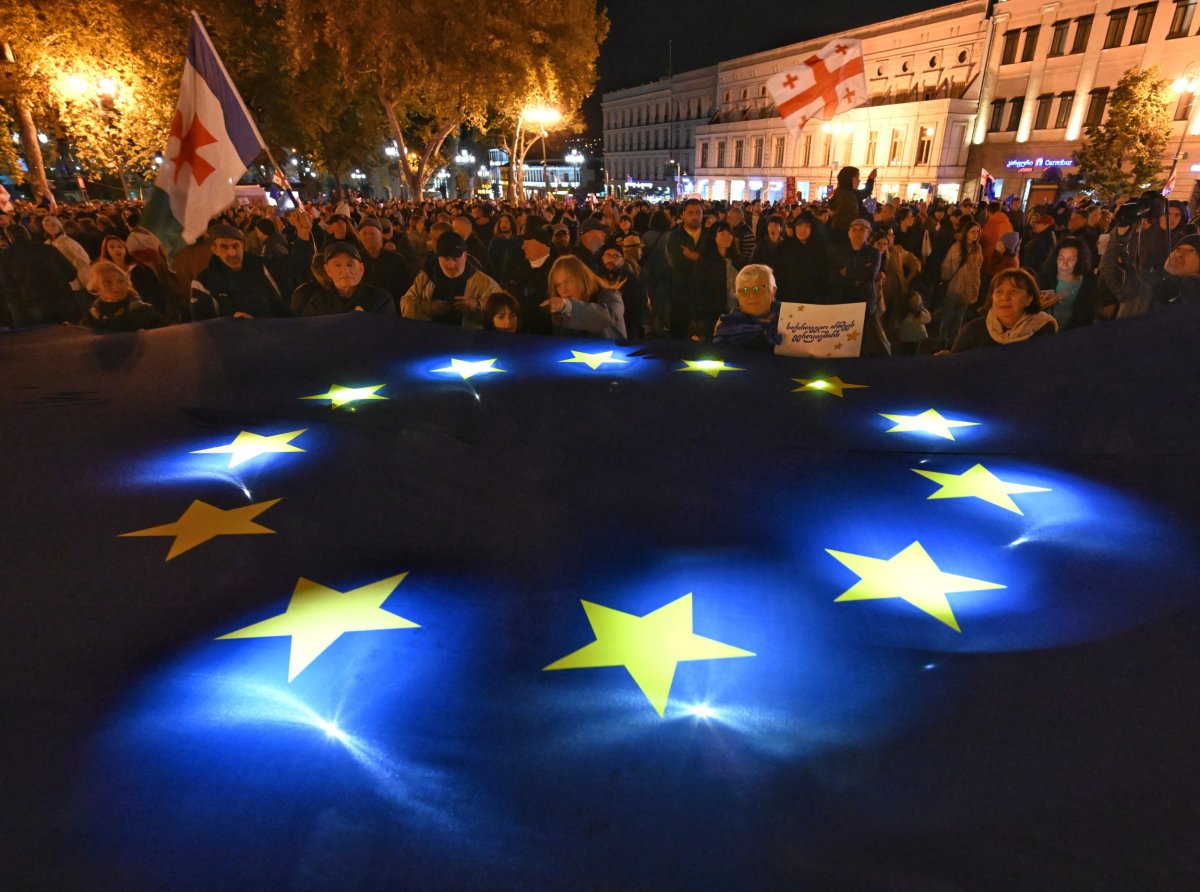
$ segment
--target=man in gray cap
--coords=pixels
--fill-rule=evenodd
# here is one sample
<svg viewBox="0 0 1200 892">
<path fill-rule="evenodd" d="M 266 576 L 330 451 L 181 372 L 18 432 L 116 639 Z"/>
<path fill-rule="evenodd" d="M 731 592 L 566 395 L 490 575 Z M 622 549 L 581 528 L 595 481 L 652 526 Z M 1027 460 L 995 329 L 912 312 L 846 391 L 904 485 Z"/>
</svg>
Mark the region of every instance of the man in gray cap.
<svg viewBox="0 0 1200 892">
<path fill-rule="evenodd" d="M 207 267 L 198 274 L 191 284 L 190 304 L 192 320 L 198 321 L 225 316 L 244 318 L 278 317 L 289 315 L 278 288 L 267 270 L 262 259 L 245 253 L 244 234 L 237 228 L 224 222 L 209 227 L 208 234 L 213 254 Z"/>
<path fill-rule="evenodd" d="M 510 260 L 506 274 L 502 281 L 505 289 L 517 299 L 521 307 L 523 330 L 529 333 L 553 334 L 551 314 L 541 305 L 548 300 L 548 276 L 554 261 L 560 253 L 552 248 L 552 233 L 547 227 L 535 219 L 530 219 L 521 238 L 522 252 Z"/>
<path fill-rule="evenodd" d="M 330 315 L 348 312 L 361 311 L 396 316 L 396 301 L 388 291 L 370 284 L 364 280 L 365 266 L 360 253 L 355 246 L 347 242 L 331 242 L 324 250 L 324 271 L 331 281 L 329 286 L 321 289 L 311 296 L 302 311 L 302 316 Z"/>
</svg>

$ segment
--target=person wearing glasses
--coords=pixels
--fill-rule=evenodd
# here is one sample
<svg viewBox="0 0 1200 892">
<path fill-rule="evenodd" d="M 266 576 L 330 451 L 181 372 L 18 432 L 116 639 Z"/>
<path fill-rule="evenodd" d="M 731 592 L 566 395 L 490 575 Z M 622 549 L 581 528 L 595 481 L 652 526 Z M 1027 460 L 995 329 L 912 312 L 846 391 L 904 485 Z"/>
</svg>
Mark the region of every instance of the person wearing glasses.
<svg viewBox="0 0 1200 892">
<path fill-rule="evenodd" d="M 735 281 L 736 307 L 718 319 L 712 338 L 714 344 L 727 344 L 765 352 L 772 352 L 781 339 L 777 331 L 778 303 L 775 298 L 777 289 L 773 272 L 769 266 L 762 264 L 750 264 L 743 267 L 738 273 Z"/>
</svg>

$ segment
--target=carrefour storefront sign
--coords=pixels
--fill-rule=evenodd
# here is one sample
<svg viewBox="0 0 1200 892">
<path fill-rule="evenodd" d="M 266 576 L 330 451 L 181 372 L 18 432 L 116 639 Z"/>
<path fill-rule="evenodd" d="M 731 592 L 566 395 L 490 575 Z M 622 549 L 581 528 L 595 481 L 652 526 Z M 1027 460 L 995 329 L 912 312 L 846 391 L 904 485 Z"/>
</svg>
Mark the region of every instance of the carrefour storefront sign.
<svg viewBox="0 0 1200 892">
<path fill-rule="evenodd" d="M 1073 166 L 1074 162 L 1073 158 L 1046 158 L 1039 157 L 1031 159 L 1016 159 L 1010 160 L 1006 163 L 1006 167 L 1010 169 L 1018 169 L 1031 170 L 1036 168 L 1065 167 Z"/>
</svg>

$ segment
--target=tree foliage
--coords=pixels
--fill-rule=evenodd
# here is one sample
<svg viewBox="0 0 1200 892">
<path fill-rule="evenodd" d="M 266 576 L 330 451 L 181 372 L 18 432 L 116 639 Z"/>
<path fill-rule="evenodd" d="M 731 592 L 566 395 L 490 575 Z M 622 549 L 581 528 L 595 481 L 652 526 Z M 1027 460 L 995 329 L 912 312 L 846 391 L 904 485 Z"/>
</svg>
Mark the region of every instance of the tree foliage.
<svg viewBox="0 0 1200 892">
<path fill-rule="evenodd" d="M 1125 73 L 1111 94 L 1107 120 L 1100 125 L 1086 129 L 1086 141 L 1075 154 L 1078 181 L 1083 189 L 1104 200 L 1110 200 L 1161 187 L 1163 180 L 1163 157 L 1166 150 L 1171 128 L 1168 106 L 1169 97 L 1166 83 L 1155 66 L 1148 69 L 1132 68 Z"/>
<path fill-rule="evenodd" d="M 443 147 L 448 137 L 467 125 L 484 132 L 496 119 L 515 121 L 514 113 L 535 94 L 554 95 L 564 103 L 563 114 L 573 114 L 595 83 L 595 61 L 607 28 L 607 19 L 590 0 L 565 0 L 551 9 L 538 0 L 488 2 L 467 16 L 437 0 L 414 0 L 404 3 L 369 4 L 354 0 L 283 0 L 292 71 L 303 71 L 326 47 L 336 52 L 347 85 L 373 88 L 400 153 L 401 171 L 414 195 L 420 195 L 428 178 L 444 160 Z"/>
</svg>

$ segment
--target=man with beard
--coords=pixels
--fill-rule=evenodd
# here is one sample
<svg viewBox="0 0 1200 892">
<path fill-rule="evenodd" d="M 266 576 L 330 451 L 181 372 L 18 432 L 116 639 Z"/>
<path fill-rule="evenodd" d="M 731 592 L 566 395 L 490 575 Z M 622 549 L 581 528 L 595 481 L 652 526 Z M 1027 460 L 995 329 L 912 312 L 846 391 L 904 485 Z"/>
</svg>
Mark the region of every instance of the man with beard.
<svg viewBox="0 0 1200 892">
<path fill-rule="evenodd" d="M 600 275 L 612 288 L 620 292 L 624 305 L 625 324 L 628 340 L 641 340 L 649 309 L 647 294 L 642 282 L 629 265 L 625 258 L 623 246 L 614 239 L 609 239 L 600 251 L 601 266 Z"/>
<path fill-rule="evenodd" d="M 412 285 L 400 300 L 403 318 L 431 321 L 474 328 L 482 327 L 482 311 L 484 300 L 491 294 L 501 290 L 499 284 L 483 272 L 467 252 L 466 242 L 456 231 L 446 231 L 439 235 L 434 247 L 436 266 L 428 265 L 417 276 Z"/>
</svg>

